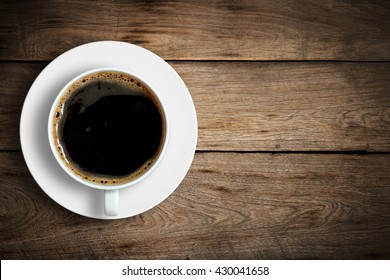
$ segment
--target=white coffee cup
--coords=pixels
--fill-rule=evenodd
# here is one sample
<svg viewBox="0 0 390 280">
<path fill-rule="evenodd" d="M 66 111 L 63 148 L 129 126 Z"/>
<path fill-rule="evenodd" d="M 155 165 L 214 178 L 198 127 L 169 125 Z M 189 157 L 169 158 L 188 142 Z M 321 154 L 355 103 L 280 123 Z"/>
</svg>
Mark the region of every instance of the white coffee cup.
<svg viewBox="0 0 390 280">
<path fill-rule="evenodd" d="M 151 84 L 147 82 L 136 74 L 128 70 L 109 67 L 105 68 L 98 68 L 87 71 L 77 76 L 67 83 L 58 94 L 52 105 L 49 116 L 48 123 L 48 133 L 49 141 L 52 152 L 58 163 L 69 176 L 85 186 L 99 190 L 104 190 L 104 209 L 107 216 L 114 216 L 118 215 L 119 209 L 119 201 L 120 189 L 128 188 L 144 179 L 152 173 L 158 165 L 162 158 L 167 147 L 169 136 L 169 124 L 167 111 L 163 101 Z M 63 154 L 66 151 L 59 151 L 58 148 L 53 130 L 55 126 L 55 118 L 61 99 L 62 101 L 70 88 L 85 77 L 89 77 L 94 75 L 97 73 L 105 73 L 110 72 L 121 73 L 129 76 L 141 82 L 153 95 L 158 102 L 160 106 L 164 130 L 161 141 L 163 141 L 159 150 L 151 166 L 139 176 L 121 183 L 113 185 L 107 185 L 84 179 L 84 177 L 76 174 L 74 170 L 70 167 L 75 164 L 69 162 Z"/>
</svg>

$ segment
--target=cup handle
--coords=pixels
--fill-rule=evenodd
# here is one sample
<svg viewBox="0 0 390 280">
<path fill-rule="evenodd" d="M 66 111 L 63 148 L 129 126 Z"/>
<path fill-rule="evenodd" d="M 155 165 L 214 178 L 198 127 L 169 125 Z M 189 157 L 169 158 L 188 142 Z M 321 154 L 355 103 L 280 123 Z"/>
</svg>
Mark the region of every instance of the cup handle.
<svg viewBox="0 0 390 280">
<path fill-rule="evenodd" d="M 105 209 L 105 214 L 108 216 L 114 216 L 118 215 L 119 209 L 119 190 L 105 190 L 105 195 L 104 193 L 105 199 L 104 205 Z"/>
</svg>

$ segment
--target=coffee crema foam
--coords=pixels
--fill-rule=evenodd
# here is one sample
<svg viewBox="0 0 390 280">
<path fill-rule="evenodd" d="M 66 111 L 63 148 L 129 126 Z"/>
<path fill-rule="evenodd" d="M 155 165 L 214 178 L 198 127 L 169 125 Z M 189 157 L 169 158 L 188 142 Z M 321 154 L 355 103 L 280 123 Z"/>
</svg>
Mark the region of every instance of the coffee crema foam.
<svg viewBox="0 0 390 280">
<path fill-rule="evenodd" d="M 159 157 L 165 144 L 166 124 L 165 116 L 160 103 L 154 93 L 142 82 L 132 76 L 122 72 L 112 71 L 102 71 L 84 76 L 76 81 L 64 91 L 56 107 L 52 120 L 52 136 L 59 156 L 68 168 L 76 175 L 86 181 L 99 185 L 120 185 L 134 180 L 138 178 L 148 171 L 155 163 Z M 107 83 L 127 90 L 125 95 L 129 95 L 144 97 L 153 102 L 161 118 L 161 131 L 160 142 L 156 151 L 151 157 L 135 170 L 125 175 L 112 175 L 96 173 L 88 170 L 74 161 L 66 147 L 63 137 L 63 132 L 65 124 L 70 113 L 70 108 L 76 104 L 80 114 L 107 96 L 118 96 L 115 92 L 108 94 L 107 90 L 100 90 L 102 86 L 107 85 Z M 93 95 L 83 95 L 84 91 L 90 90 L 93 87 L 97 87 Z M 86 130 L 88 133 L 91 128 L 87 126 Z"/>
</svg>

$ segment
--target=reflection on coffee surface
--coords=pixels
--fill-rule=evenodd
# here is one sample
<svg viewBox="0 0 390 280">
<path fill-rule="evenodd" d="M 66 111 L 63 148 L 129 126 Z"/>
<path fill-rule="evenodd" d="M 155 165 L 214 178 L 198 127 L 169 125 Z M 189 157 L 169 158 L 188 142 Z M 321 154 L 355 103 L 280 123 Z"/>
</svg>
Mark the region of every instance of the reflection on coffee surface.
<svg viewBox="0 0 390 280">
<path fill-rule="evenodd" d="M 60 157 L 64 160 L 70 169 L 77 175 L 93 183 L 108 185 L 125 183 L 142 175 L 151 167 L 158 157 L 162 149 L 165 135 L 165 121 L 161 106 L 158 100 L 151 90 L 135 78 L 126 74 L 112 71 L 95 73 L 80 79 L 73 84 L 62 97 L 55 112 L 53 133 Z"/>
</svg>

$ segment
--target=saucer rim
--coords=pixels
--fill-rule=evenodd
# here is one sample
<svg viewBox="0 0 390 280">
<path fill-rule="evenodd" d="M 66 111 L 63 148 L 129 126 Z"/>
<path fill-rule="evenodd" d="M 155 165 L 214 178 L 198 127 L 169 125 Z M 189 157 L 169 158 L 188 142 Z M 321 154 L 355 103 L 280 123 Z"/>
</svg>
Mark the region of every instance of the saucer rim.
<svg viewBox="0 0 390 280">
<path fill-rule="evenodd" d="M 71 49 L 60 55 L 51 62 L 41 71 L 32 84 L 24 101 L 21 114 L 20 123 L 20 139 L 23 155 L 27 166 L 32 176 L 40 188 L 52 199 L 61 206 L 73 212 L 86 217 L 98 219 L 120 219 L 134 216 L 147 211 L 164 201 L 180 184 L 186 175 L 194 158 L 197 144 L 198 132 L 198 123 L 194 103 L 191 95 L 183 80 L 171 65 L 152 52 L 141 47 L 128 43 L 116 41 L 97 41 L 81 45 Z M 102 215 L 101 213 L 95 214 L 85 213 L 79 209 L 74 209 L 58 201 L 56 195 L 47 191 L 45 184 L 41 177 L 43 175 L 38 173 L 33 165 L 34 161 L 30 157 L 31 150 L 27 150 L 28 142 L 34 140 L 26 140 L 28 133 L 24 127 L 26 123 L 26 117 L 33 109 L 29 107 L 33 99 L 32 93 L 35 88 L 40 85 L 39 83 L 45 76 L 50 75 L 50 72 L 54 70 L 58 63 L 67 58 L 67 56 L 82 49 L 84 50 L 93 47 L 97 48 L 102 47 L 102 49 L 107 48 L 107 45 L 114 47 L 126 49 L 126 48 L 143 52 L 149 58 L 163 65 L 169 71 L 169 75 L 180 85 L 180 89 L 185 93 L 187 121 L 191 122 L 191 135 L 182 134 L 181 137 L 188 137 L 189 143 L 186 147 L 187 158 L 182 159 L 184 166 L 182 164 L 181 173 L 174 174 L 176 177 L 174 181 L 176 186 L 171 186 L 165 194 L 159 198 L 159 202 L 155 202 L 147 206 L 130 213 L 121 213 L 116 217 Z M 114 65 L 106 65 L 103 67 L 112 67 L 117 68 L 117 63 Z M 162 159 L 162 163 L 165 157 L 169 151 L 168 149 Z M 180 153 L 179 149 L 175 149 L 175 154 Z M 101 190 L 91 190 L 95 191 L 105 192 Z M 97 67 L 91 67 L 88 69 L 99 68 Z M 49 95 L 44 98 L 49 99 Z M 149 177 L 154 177 L 151 173 Z M 43 170 L 44 173 L 49 171 Z M 126 67 L 118 67 L 126 69 Z"/>
</svg>

